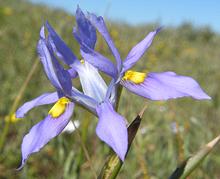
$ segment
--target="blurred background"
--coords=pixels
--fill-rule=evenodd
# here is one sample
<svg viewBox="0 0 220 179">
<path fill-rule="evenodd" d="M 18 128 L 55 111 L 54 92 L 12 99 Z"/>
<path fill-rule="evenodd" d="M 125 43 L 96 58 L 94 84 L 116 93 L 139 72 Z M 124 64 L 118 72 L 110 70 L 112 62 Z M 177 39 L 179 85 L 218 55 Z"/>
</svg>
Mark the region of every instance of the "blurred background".
<svg viewBox="0 0 220 179">
<path fill-rule="evenodd" d="M 80 107 L 76 106 L 72 120 L 80 120 L 79 130 L 81 137 L 76 136 L 76 131 L 70 134 L 66 133 L 62 134 L 53 140 L 38 153 L 31 156 L 23 170 L 18 172 L 14 169 L 19 166 L 21 157 L 20 150 L 22 139 L 32 126 L 45 117 L 51 105 L 39 107 L 29 112 L 25 118 L 20 120 L 15 119 L 13 115 L 17 107 L 45 92 L 54 91 L 44 73 L 36 53 L 36 47 L 40 28 L 47 19 L 80 59 L 79 48 L 72 35 L 72 29 L 75 24 L 74 13 L 78 3 L 84 12 L 89 11 L 104 16 L 111 35 L 123 59 L 135 44 L 145 37 L 149 32 L 162 25 L 164 29 L 158 34 L 149 50 L 133 69 L 140 71 L 174 71 L 179 74 L 190 76 L 197 80 L 205 91 L 212 97 L 212 101 L 198 101 L 188 98 L 159 102 L 148 101 L 148 107 L 136 138 L 118 178 L 150 178 L 154 179 L 167 178 L 181 161 L 197 151 L 208 142 L 220 133 L 220 93 L 220 75 L 219 71 L 220 63 L 220 11 L 217 9 L 220 5 L 218 1 L 187 1 L 182 2 L 168 1 L 156 1 L 150 2 L 142 0 L 138 1 L 76 0 L 33 0 L 29 1 L 19 0 L 0 0 L 0 122 L 0 178 L 6 179 L 21 178 L 92 178 L 93 174 L 86 159 L 80 144 L 84 142 L 88 151 L 93 166 L 96 173 L 100 171 L 105 159 L 109 152 L 109 148 L 100 141 L 95 133 L 97 119 Z M 214 151 L 190 177 L 201 179 L 220 178 L 220 150 L 218 145 Z M 124 90 L 120 103 L 119 111 L 131 122 L 147 101 Z M 96 50 L 113 60 L 105 42 L 98 35 L 98 41 L 96 45 Z"/>
</svg>

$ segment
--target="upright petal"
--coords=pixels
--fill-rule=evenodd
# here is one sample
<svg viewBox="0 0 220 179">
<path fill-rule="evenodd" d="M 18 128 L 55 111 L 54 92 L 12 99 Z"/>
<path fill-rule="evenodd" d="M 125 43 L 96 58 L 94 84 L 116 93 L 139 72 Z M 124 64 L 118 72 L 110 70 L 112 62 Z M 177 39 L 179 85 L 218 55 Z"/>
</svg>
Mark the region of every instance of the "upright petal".
<svg viewBox="0 0 220 179">
<path fill-rule="evenodd" d="M 52 92 L 54 93 L 45 93 L 38 97 L 30 101 L 23 104 L 16 112 L 16 118 L 23 118 L 28 111 L 35 107 L 42 105 L 54 103 L 59 99 L 57 92 Z"/>
<path fill-rule="evenodd" d="M 136 94 L 152 100 L 165 100 L 183 97 L 192 97 L 192 98 L 201 100 L 204 99 L 211 99 L 201 88 L 197 82 L 192 78 L 190 77 L 177 75 L 177 74 L 173 72 L 153 73 L 153 72 L 148 74 L 143 83 L 137 84 L 134 83 L 130 81 L 123 80 L 122 79 L 121 84 L 130 91 Z"/>
<path fill-rule="evenodd" d="M 68 72 L 70 76 L 72 79 L 77 77 L 78 75 L 77 71 L 73 68 L 69 68 L 71 69 L 68 69 Z"/>
<path fill-rule="evenodd" d="M 103 37 L 104 38 L 116 60 L 117 64 L 117 70 L 120 71 L 121 71 L 122 63 L 122 59 L 121 61 L 120 55 L 112 40 L 108 31 L 105 23 L 103 18 L 100 16 L 101 17 L 97 17 L 97 16 L 93 14 L 89 14 L 88 19 L 89 17 L 90 22 L 94 25 Z"/>
<path fill-rule="evenodd" d="M 76 64 L 76 65 L 81 63 L 77 60 L 77 58 L 76 57 L 71 50 L 65 43 L 58 35 L 52 27 L 48 22 L 46 22 L 46 26 L 48 30 L 49 34 L 48 37 L 48 41 L 49 39 L 50 43 L 54 44 L 54 47 L 55 45 L 57 51 L 59 52 L 61 58 L 62 55 L 63 58 L 62 59 L 67 65 Z M 51 41 L 52 39 L 52 43 Z"/>
<path fill-rule="evenodd" d="M 40 32 L 40 39 L 42 42 L 43 40 L 46 45 L 47 43 L 47 47 L 49 44 L 52 48 L 54 54 L 55 53 L 58 58 L 63 60 L 64 62 L 64 63 L 68 64 L 61 53 L 57 50 L 56 45 L 55 45 L 51 35 L 46 39 L 45 33 L 45 29 L 44 26 L 42 26 Z M 71 64 L 71 70 L 68 72 L 70 72 L 70 76 L 74 78 L 75 77 L 77 76 L 76 67 L 72 62 Z M 76 63 L 79 63 L 77 59 L 74 60 L 78 62 Z M 68 59 L 69 63 L 71 62 Z"/>
<path fill-rule="evenodd" d="M 22 161 L 20 166 L 18 170 L 22 168 L 30 155 L 37 152 L 42 148 L 52 139 L 61 133 L 68 123 L 73 112 L 74 107 L 74 103 L 69 103 L 66 108 L 66 110 L 61 116 L 57 118 L 53 118 L 49 115 L 43 120 L 38 123 L 34 126 L 31 129 L 28 134 L 24 136 L 22 143 L 21 149 L 22 157 Z"/>
<path fill-rule="evenodd" d="M 119 84 L 117 83 L 116 82 L 114 79 L 112 79 L 109 85 L 106 93 L 105 100 L 109 99 L 110 103 L 115 107 L 117 100 L 117 99 L 119 96 L 117 95 L 118 91 L 118 88 Z"/>
<path fill-rule="evenodd" d="M 131 68 L 142 56 L 147 50 L 150 46 L 155 36 L 161 29 L 162 28 L 159 28 L 154 31 L 149 33 L 144 39 L 131 49 L 131 50 L 123 63 L 123 72 L 124 72 Z"/>
<path fill-rule="evenodd" d="M 51 55 L 46 44 L 46 41 L 44 39 L 40 39 L 38 42 L 37 49 L 41 62 L 43 65 L 44 70 L 49 80 L 56 89 L 61 89 L 61 84 L 60 84 L 55 71 L 52 61 Z"/>
<path fill-rule="evenodd" d="M 75 28 L 73 29 L 73 33 L 75 38 L 79 43 L 80 44 L 81 54 L 86 61 L 87 61 L 100 70 L 114 78 L 116 78 L 117 72 L 117 70 L 114 64 L 109 60 L 102 55 L 95 51 L 94 52 L 94 48 L 96 40 L 96 32 L 94 27 L 92 26 L 90 22 L 85 16 L 79 7 L 78 6 L 76 13 L 77 28 Z"/>
<path fill-rule="evenodd" d="M 109 102 L 105 102 L 97 106 L 97 114 L 99 118 L 99 120 L 96 128 L 96 132 L 99 138 L 106 143 L 115 151 L 122 161 L 124 161 L 128 146 L 128 136 L 126 124 L 125 120 L 122 116 L 115 112 L 112 106 Z"/>
<path fill-rule="evenodd" d="M 87 62 L 85 60 L 84 63 L 80 69 L 78 73 L 79 74 L 79 78 L 81 83 L 84 94 L 93 98 L 97 100 L 95 101 L 102 102 L 105 98 L 107 90 L 107 86 L 105 82 L 101 76 L 100 75 L 97 69 Z"/>
<path fill-rule="evenodd" d="M 77 31 L 78 34 L 83 42 L 89 47 L 93 49 L 95 48 L 96 38 L 97 40 L 96 33 L 96 29 L 92 25 L 88 19 L 86 18 L 84 14 L 78 6 L 76 12 Z"/>
<path fill-rule="evenodd" d="M 48 48 L 49 52 L 50 51 L 51 58 L 55 72 L 58 80 L 61 86 L 61 90 L 63 90 L 64 94 L 69 95 L 71 95 L 71 91 L 72 87 L 71 77 L 69 73 L 63 68 L 56 58 L 53 53 L 52 48 L 49 43 Z"/>
</svg>

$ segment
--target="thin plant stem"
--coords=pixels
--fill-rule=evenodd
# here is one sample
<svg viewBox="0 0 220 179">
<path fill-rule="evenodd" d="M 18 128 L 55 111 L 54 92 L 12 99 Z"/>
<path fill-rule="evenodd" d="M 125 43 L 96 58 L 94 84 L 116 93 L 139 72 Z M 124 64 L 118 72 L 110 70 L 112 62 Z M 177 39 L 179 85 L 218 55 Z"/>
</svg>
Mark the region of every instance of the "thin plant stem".
<svg viewBox="0 0 220 179">
<path fill-rule="evenodd" d="M 73 120 L 73 124 L 76 130 L 77 136 L 79 138 L 80 144 L 85 154 L 85 156 L 88 162 L 92 172 L 95 179 L 97 178 L 97 175 L 94 168 L 93 167 L 90 156 L 89 155 L 88 151 L 86 147 L 80 134 L 80 132 L 76 126 Z"/>
<path fill-rule="evenodd" d="M 181 135 L 180 128 L 179 130 L 179 125 L 176 115 L 176 105 L 175 107 L 174 103 L 171 102 L 170 104 L 171 110 L 171 116 L 173 121 L 175 125 L 174 137 L 176 149 L 178 161 L 179 162 L 183 161 L 185 157 L 184 154 L 184 141 Z"/>
<path fill-rule="evenodd" d="M 137 152 L 137 155 L 138 161 L 140 165 L 140 167 L 142 171 L 143 175 L 143 179 L 150 179 L 149 174 L 148 176 L 148 171 L 146 162 L 143 157 L 142 155 L 143 155 L 140 149 L 140 147 L 138 141 L 135 141 L 134 144 L 134 146 Z"/>
<path fill-rule="evenodd" d="M 184 154 L 184 143 L 179 129 L 179 125 L 177 121 L 178 120 L 175 120 L 176 126 L 176 131 L 175 136 L 177 148 L 178 162 L 179 162 L 183 161 L 185 157 Z"/>
<path fill-rule="evenodd" d="M 33 76 L 34 73 L 37 68 L 38 64 L 39 66 L 39 61 L 40 60 L 36 59 L 24 82 L 18 93 L 18 94 L 15 99 L 13 103 L 10 112 L 9 110 L 9 115 L 5 117 L 5 119 L 6 123 L 2 133 L 1 135 L 0 142 L 0 151 L 1 151 L 4 145 L 5 140 L 8 133 L 11 122 L 11 120 L 10 119 L 15 112 L 16 109 L 26 89 L 28 84 Z"/>
<path fill-rule="evenodd" d="M 88 128 L 91 121 L 91 116 L 89 112 L 86 112 L 84 119 L 81 125 L 82 132 L 80 133 L 82 133 L 81 136 L 83 143 L 86 143 L 88 134 Z M 76 171 L 77 175 L 77 178 L 80 178 L 81 170 L 81 165 L 83 162 L 84 155 L 84 151 L 81 147 L 80 152 L 78 157 L 77 155 L 77 167 Z"/>
</svg>

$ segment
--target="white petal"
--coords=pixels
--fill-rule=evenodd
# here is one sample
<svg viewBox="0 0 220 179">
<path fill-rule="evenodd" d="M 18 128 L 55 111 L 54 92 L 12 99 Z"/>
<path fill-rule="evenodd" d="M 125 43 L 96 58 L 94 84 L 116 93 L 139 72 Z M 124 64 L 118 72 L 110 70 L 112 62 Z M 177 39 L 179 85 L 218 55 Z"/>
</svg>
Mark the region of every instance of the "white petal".
<svg viewBox="0 0 220 179">
<path fill-rule="evenodd" d="M 87 62 L 85 60 L 84 63 L 78 72 L 79 74 L 80 81 L 83 89 L 83 92 L 90 97 L 94 98 L 95 99 L 99 102 L 102 102 L 104 99 L 106 95 L 107 90 L 107 86 L 105 82 L 101 76 L 100 75 L 97 69 Z"/>
</svg>

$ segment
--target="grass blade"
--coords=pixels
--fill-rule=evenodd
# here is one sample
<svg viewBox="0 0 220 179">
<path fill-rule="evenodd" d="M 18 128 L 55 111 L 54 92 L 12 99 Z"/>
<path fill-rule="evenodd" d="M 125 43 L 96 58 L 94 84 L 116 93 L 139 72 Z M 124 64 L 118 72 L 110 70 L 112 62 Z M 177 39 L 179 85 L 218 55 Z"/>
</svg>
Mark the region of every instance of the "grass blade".
<svg viewBox="0 0 220 179">
<path fill-rule="evenodd" d="M 177 168 L 169 178 L 170 179 L 184 179 L 192 173 L 199 165 L 205 158 L 213 149 L 219 142 L 220 140 L 220 135 L 218 136 L 207 144 L 195 154 L 194 155 L 190 157 L 186 160 L 178 167 Z"/>
</svg>

